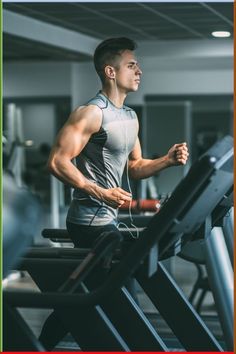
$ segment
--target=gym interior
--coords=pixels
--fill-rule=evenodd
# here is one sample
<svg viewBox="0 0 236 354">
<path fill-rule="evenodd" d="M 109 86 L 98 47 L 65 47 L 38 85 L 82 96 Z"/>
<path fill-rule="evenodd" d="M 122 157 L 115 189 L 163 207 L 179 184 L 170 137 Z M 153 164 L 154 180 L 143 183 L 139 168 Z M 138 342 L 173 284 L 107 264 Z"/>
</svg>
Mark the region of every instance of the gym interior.
<svg viewBox="0 0 236 354">
<path fill-rule="evenodd" d="M 60 321 L 58 328 L 48 330 L 48 337 L 52 339 L 51 351 L 233 351 L 233 84 L 233 2 L 69 2 L 3 2 L 3 276 L 3 351 L 47 351 L 38 337 L 49 314 L 56 313 Z M 100 82 L 93 66 L 93 52 L 97 45 L 107 37 L 130 37 L 138 43 L 136 54 L 143 73 L 139 90 L 128 95 L 125 103 L 137 113 L 140 127 L 139 134 L 144 158 L 153 158 L 164 155 L 175 142 L 187 141 L 190 155 L 187 165 L 165 170 L 149 178 L 139 181 L 130 180 L 133 198 L 132 208 L 126 207 L 120 209 L 121 230 L 126 241 L 104 240 L 92 250 L 75 249 L 66 231 L 66 215 L 72 196 L 72 190 L 50 174 L 46 167 L 49 153 L 58 132 L 74 109 L 86 102 L 100 90 Z M 135 278 L 137 302 L 129 293 L 125 285 L 129 276 Z M 106 279 L 99 285 L 96 275 L 105 264 L 108 268 Z M 123 189 L 128 188 L 124 178 Z M 216 38 L 212 33 L 221 31 Z M 124 254 L 119 250 L 127 247 Z"/>
</svg>

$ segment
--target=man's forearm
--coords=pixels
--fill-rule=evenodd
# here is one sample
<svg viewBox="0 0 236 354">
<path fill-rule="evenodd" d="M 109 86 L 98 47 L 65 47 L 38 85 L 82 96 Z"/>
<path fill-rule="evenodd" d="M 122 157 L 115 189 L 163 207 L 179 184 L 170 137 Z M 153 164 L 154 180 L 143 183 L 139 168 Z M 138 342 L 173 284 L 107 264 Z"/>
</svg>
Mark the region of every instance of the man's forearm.
<svg viewBox="0 0 236 354">
<path fill-rule="evenodd" d="M 138 161 L 134 161 L 136 162 L 129 161 L 129 174 L 131 178 L 136 179 L 144 179 L 154 175 L 156 173 L 162 170 L 171 166 L 171 164 L 167 155 L 164 156 L 154 160 L 146 159 L 141 159 Z"/>
<path fill-rule="evenodd" d="M 103 188 L 100 187 L 86 178 L 71 161 L 66 161 L 61 162 L 53 163 L 48 164 L 48 168 L 51 173 L 62 182 L 72 187 L 73 188 L 77 188 L 82 190 L 92 196 L 100 200 L 102 200 L 102 196 Z"/>
<path fill-rule="evenodd" d="M 85 177 L 71 161 L 66 160 L 62 161 L 60 160 L 55 163 L 55 159 L 53 162 L 49 160 L 48 167 L 52 174 L 64 183 L 69 185 L 74 188 L 78 188 L 90 195 L 110 206 L 116 209 L 122 205 L 126 201 L 131 201 L 131 194 L 119 187 L 110 188 L 106 189 L 99 186 L 97 184 L 90 181 Z"/>
</svg>

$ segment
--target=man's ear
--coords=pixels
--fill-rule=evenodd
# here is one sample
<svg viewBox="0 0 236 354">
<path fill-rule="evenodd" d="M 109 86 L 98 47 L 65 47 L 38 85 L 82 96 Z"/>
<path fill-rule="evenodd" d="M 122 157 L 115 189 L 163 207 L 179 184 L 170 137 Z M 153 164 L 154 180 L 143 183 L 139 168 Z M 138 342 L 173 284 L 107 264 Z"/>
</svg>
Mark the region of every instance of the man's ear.
<svg viewBox="0 0 236 354">
<path fill-rule="evenodd" d="M 105 67 L 105 72 L 106 76 L 110 79 L 115 79 L 116 75 L 114 67 L 108 65 L 108 66 Z"/>
</svg>

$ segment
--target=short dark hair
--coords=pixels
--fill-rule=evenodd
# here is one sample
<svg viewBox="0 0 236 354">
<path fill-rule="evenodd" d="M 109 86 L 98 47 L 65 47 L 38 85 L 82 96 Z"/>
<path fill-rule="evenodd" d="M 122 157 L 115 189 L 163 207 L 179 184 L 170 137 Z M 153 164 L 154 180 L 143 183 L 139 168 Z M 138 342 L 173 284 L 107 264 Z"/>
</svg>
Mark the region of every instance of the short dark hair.
<svg viewBox="0 0 236 354">
<path fill-rule="evenodd" d="M 115 38 L 110 38 L 105 40 L 98 45 L 94 53 L 94 64 L 96 71 L 100 78 L 103 84 L 105 81 L 105 75 L 104 68 L 108 65 L 116 66 L 117 59 L 123 51 L 128 50 L 134 51 L 137 47 L 137 44 L 131 39 L 124 37 L 119 37 Z"/>
</svg>

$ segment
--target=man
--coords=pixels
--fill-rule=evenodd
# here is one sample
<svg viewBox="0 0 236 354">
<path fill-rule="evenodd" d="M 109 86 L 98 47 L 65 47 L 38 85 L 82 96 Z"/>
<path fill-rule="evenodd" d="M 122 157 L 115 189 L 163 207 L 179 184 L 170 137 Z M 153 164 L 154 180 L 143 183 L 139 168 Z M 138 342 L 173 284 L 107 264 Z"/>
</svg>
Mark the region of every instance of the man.
<svg viewBox="0 0 236 354">
<path fill-rule="evenodd" d="M 135 112 L 123 104 L 128 93 L 137 91 L 140 83 L 142 72 L 134 54 L 136 47 L 135 42 L 127 38 L 112 38 L 104 41 L 96 48 L 94 56 L 94 65 L 102 83 L 102 90 L 86 104 L 76 109 L 70 116 L 64 127 L 60 131 L 49 158 L 48 165 L 51 172 L 63 182 L 74 188 L 73 199 L 67 215 L 67 229 L 75 245 L 81 247 L 90 247 L 96 238 L 104 231 L 112 230 L 117 231 L 117 216 L 119 207 L 124 203 L 132 199 L 131 191 L 126 191 L 121 188 L 121 178 L 127 162 L 127 169 L 130 177 L 136 179 L 146 178 L 168 167 L 185 164 L 189 155 L 186 143 L 175 144 L 165 156 L 151 160 L 142 158 L 140 143 L 138 137 L 138 121 Z M 76 158 L 76 165 L 71 161 Z"/>
<path fill-rule="evenodd" d="M 166 156 L 153 160 L 143 159 L 138 136 L 138 121 L 135 112 L 123 104 L 128 93 L 137 91 L 140 83 L 142 72 L 134 55 L 136 44 L 128 38 L 112 38 L 104 41 L 96 48 L 94 56 L 94 64 L 102 83 L 102 90 L 85 105 L 76 109 L 71 115 L 59 134 L 49 157 L 48 166 L 50 170 L 58 179 L 74 188 L 73 199 L 67 215 L 67 228 L 74 245 L 80 247 L 91 247 L 95 240 L 105 231 L 119 232 L 117 225 L 117 216 L 119 207 L 124 203 L 132 199 L 131 191 L 126 191 L 121 188 L 121 179 L 126 165 L 130 177 L 138 179 L 146 178 L 167 167 L 186 163 L 188 156 L 188 151 L 186 143 L 176 144 L 168 152 Z M 45 323 L 39 338 L 47 350 L 51 350 L 67 332 L 55 310 Z M 126 285 L 131 293 L 135 297 L 133 280 L 129 279 Z M 76 165 L 71 161 L 76 158 Z"/>
</svg>

